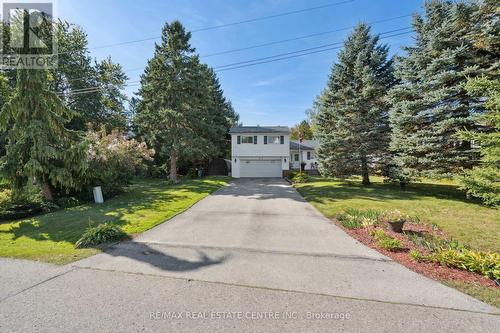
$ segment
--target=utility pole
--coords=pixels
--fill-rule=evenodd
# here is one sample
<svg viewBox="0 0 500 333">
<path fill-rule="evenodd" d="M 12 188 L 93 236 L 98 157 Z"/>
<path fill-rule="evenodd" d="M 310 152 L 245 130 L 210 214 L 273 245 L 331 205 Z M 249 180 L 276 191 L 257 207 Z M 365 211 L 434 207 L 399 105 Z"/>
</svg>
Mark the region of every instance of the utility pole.
<svg viewBox="0 0 500 333">
<path fill-rule="evenodd" d="M 301 148 L 301 144 L 303 140 L 303 137 L 301 132 L 299 130 L 299 169 L 301 174 L 303 172 L 302 167 L 302 157 Z"/>
</svg>

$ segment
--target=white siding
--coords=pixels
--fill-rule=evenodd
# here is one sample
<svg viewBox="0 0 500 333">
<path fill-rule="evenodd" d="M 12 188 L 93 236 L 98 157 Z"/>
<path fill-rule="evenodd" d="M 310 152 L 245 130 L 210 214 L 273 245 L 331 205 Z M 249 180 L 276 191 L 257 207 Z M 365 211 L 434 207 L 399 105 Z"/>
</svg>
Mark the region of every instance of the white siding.
<svg viewBox="0 0 500 333">
<path fill-rule="evenodd" d="M 261 133 L 257 134 L 251 133 L 245 133 L 241 134 L 231 134 L 231 145 L 232 157 L 231 161 L 232 165 L 232 177 L 239 178 L 246 175 L 241 174 L 241 166 L 242 160 L 251 160 L 255 161 L 260 160 L 262 161 L 267 160 L 281 161 L 281 170 L 289 170 L 290 141 L 288 134 Z M 279 135 L 284 137 L 284 144 L 264 144 L 264 136 L 272 136 L 274 135 Z M 237 143 L 237 137 L 240 136 L 257 136 L 257 144 L 249 144 Z M 266 177 L 267 172 L 263 172 L 261 177 Z M 277 172 L 271 167 L 273 175 Z"/>
<path fill-rule="evenodd" d="M 246 134 L 232 134 L 232 156 L 236 157 L 253 156 L 269 156 L 284 157 L 288 157 L 289 153 L 290 147 L 289 135 L 285 134 L 279 134 L 284 136 L 284 144 L 264 144 L 264 136 L 267 135 L 269 136 L 277 134 L 255 134 L 250 133 Z M 253 136 L 257 135 L 258 140 L 258 144 L 237 144 L 237 135 L 244 136 Z"/>
<path fill-rule="evenodd" d="M 302 157 L 301 161 L 306 163 L 305 170 L 309 170 L 313 168 L 313 164 L 318 162 L 315 151 L 307 150 L 301 150 Z M 290 160 L 292 163 L 292 168 L 297 170 L 300 169 L 300 161 L 296 161 L 294 160 L 295 154 L 297 154 L 300 152 L 297 150 L 291 150 L 290 153 Z M 307 152 L 311 152 L 311 158 L 309 161 L 307 158 Z"/>
</svg>

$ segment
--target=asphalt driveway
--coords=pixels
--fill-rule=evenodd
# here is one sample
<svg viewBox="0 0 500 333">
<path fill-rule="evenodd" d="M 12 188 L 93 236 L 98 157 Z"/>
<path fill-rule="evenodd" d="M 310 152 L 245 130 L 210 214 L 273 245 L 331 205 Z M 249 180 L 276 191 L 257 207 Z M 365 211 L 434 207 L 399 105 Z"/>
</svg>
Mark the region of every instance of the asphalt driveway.
<svg viewBox="0 0 500 333">
<path fill-rule="evenodd" d="M 500 325 L 499 311 L 466 295 L 414 273 L 351 238 L 325 218 L 310 205 L 286 182 L 276 179 L 242 179 L 234 182 L 203 200 L 184 213 L 128 242 L 118 244 L 106 252 L 64 267 L 27 263 L 20 265 L 19 261 L 1 260 L 0 283 L 3 290 L 0 301 L 0 330 L 35 331 L 103 330 L 110 331 L 266 331 L 385 331 L 471 331 L 494 332 Z M 30 267 L 30 278 L 25 280 L 20 266 Z M 11 264 L 19 275 L 12 275 Z"/>
</svg>

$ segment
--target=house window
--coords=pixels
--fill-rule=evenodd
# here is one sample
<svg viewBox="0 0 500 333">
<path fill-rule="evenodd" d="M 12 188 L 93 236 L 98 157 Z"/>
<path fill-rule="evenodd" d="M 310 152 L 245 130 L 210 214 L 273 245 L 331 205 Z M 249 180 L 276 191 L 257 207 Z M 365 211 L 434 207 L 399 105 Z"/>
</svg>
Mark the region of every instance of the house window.
<svg viewBox="0 0 500 333">
<path fill-rule="evenodd" d="M 299 154 L 295 154 L 294 157 L 294 161 L 299 161 Z"/>
<path fill-rule="evenodd" d="M 281 143 L 280 136 L 268 136 L 267 139 L 267 143 L 270 144 L 279 144 Z"/>
<path fill-rule="evenodd" d="M 254 142 L 254 137 L 252 136 L 242 136 L 241 139 L 241 143 L 244 144 L 253 144 Z"/>
<path fill-rule="evenodd" d="M 307 152 L 307 160 L 311 160 L 311 152 Z"/>
</svg>

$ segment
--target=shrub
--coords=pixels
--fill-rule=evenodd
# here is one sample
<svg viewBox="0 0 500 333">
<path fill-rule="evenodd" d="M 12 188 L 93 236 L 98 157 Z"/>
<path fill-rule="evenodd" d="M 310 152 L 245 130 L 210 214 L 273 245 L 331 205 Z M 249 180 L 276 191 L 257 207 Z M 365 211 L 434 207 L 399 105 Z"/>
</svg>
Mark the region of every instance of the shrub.
<svg viewBox="0 0 500 333">
<path fill-rule="evenodd" d="M 291 179 L 293 183 L 305 183 L 309 181 L 309 175 L 301 172 L 294 175 Z"/>
<path fill-rule="evenodd" d="M 60 208 L 68 208 L 77 206 L 82 204 L 82 201 L 77 198 L 73 197 L 63 197 L 55 200 L 55 204 Z"/>
<path fill-rule="evenodd" d="M 400 240 L 394 238 L 387 235 L 382 229 L 371 230 L 370 235 L 373 236 L 379 246 L 384 249 L 391 251 L 395 251 L 400 250 L 402 245 Z"/>
<path fill-rule="evenodd" d="M 192 168 L 194 167 L 190 168 L 189 167 L 187 174 L 186 172 L 186 177 L 191 179 L 195 179 L 198 178 L 198 172 L 197 168 Z"/>
<path fill-rule="evenodd" d="M 337 214 L 336 218 L 342 225 L 344 227 L 348 229 L 358 229 L 362 227 L 362 222 L 353 217 L 347 214 Z"/>
<path fill-rule="evenodd" d="M 374 240 L 379 240 L 384 238 L 389 237 L 383 230 L 379 229 L 375 229 L 375 230 L 370 231 L 370 235 L 376 239 Z"/>
<path fill-rule="evenodd" d="M 496 280 L 500 279 L 500 254 L 496 253 L 490 253 L 478 252 L 464 248 L 460 250 L 452 249 L 442 249 L 428 255 L 421 254 L 417 251 L 410 251 L 409 255 L 413 259 L 420 262 L 435 262 L 441 265 L 464 270 L 480 274 L 489 278 Z"/>
<path fill-rule="evenodd" d="M 377 242 L 380 247 L 387 250 L 392 251 L 396 251 L 401 248 L 401 244 L 400 240 L 389 237 L 387 237 L 382 239 L 381 239 Z"/>
<path fill-rule="evenodd" d="M 99 225 L 95 227 L 91 227 L 87 228 L 82 236 L 75 244 L 75 248 L 82 248 L 91 247 L 105 243 L 109 243 L 121 240 L 127 238 L 127 234 L 119 227 L 110 223 L 105 223 Z"/>
<path fill-rule="evenodd" d="M 384 212 L 379 216 L 379 220 L 385 222 L 389 223 L 406 222 L 411 220 L 409 216 L 407 215 L 402 214 L 399 210 L 390 210 Z"/>
<path fill-rule="evenodd" d="M 426 256 L 422 254 L 418 251 L 414 250 L 410 250 L 409 253 L 409 257 L 414 260 L 418 262 L 424 262 L 429 261 Z"/>
<path fill-rule="evenodd" d="M 431 252 L 435 252 L 439 250 L 448 249 L 454 249 L 458 250 L 467 249 L 466 246 L 456 241 L 452 240 L 443 239 L 428 233 L 406 233 L 406 235 L 410 241 L 411 241 L 416 245 L 424 248 Z"/>
<path fill-rule="evenodd" d="M 124 186 L 128 185 L 133 176 L 146 169 L 145 161 L 151 161 L 154 154 L 154 150 L 149 150 L 144 142 L 139 142 L 133 139 L 128 139 L 124 134 L 117 131 L 107 134 L 103 128 L 100 132 L 91 130 L 86 134 L 89 142 L 88 162 L 89 166 L 85 181 L 86 193 L 91 193 L 90 189 L 95 186 L 101 186 L 105 196 L 112 196 L 120 192 Z"/>
<path fill-rule="evenodd" d="M 344 213 L 336 215 L 337 220 L 345 227 L 349 229 L 356 229 L 375 225 L 378 223 L 377 219 L 379 212 L 372 210 L 347 209 Z"/>
<path fill-rule="evenodd" d="M 58 208 L 56 204 L 44 201 L 37 186 L 27 186 L 21 191 L 16 191 L 15 193 L 9 189 L 0 190 L 0 221 L 4 221 L 30 217 L 39 214 L 50 212 Z"/>
<path fill-rule="evenodd" d="M 465 249 L 461 251 L 450 249 L 446 250 L 441 250 L 429 256 L 431 260 L 445 266 L 457 268 L 477 273 L 496 280 L 500 279 L 500 254 L 496 253 L 487 253 L 474 251 Z"/>
</svg>

